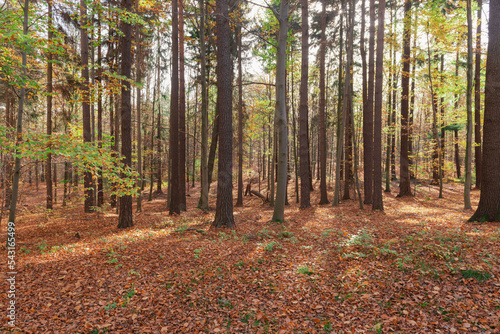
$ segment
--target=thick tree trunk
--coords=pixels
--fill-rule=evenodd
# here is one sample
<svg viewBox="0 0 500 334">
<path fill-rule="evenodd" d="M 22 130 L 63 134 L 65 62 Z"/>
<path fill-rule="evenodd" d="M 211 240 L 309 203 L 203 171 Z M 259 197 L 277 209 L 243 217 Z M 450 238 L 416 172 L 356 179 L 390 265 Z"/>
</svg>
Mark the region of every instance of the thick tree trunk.
<svg viewBox="0 0 500 334">
<path fill-rule="evenodd" d="M 216 208 L 215 219 L 213 223 L 213 227 L 226 227 L 233 228 L 235 225 L 233 213 L 232 178 L 232 103 L 231 61 L 230 46 L 230 34 L 228 0 L 216 0 L 217 54 L 217 108 L 219 111 L 219 135 L 220 141 L 218 167 L 218 178 Z"/>
<path fill-rule="evenodd" d="M 408 142 L 409 126 L 408 122 L 409 112 L 409 87 L 410 65 L 410 54 L 411 24 L 411 0 L 405 0 L 404 9 L 404 21 L 403 44 L 403 51 L 402 60 L 403 64 L 402 73 L 402 82 L 401 111 L 401 137 L 400 160 L 400 180 L 398 197 L 408 196 L 412 196 L 411 189 L 409 167 L 409 153 Z"/>
<path fill-rule="evenodd" d="M 136 211 L 138 212 L 142 212 L 142 185 L 143 181 L 142 148 L 142 116 L 141 112 L 142 96 L 142 92 L 141 87 L 137 86 L 136 91 L 136 98 L 137 128 L 136 127 L 137 135 L 137 170 L 138 176 L 136 184 L 139 188 L 136 200 L 137 200 Z M 140 32 L 140 26 L 138 23 L 136 26 L 137 31 L 136 34 L 137 51 L 136 70 L 136 81 L 140 83 L 142 80 L 142 43 L 141 39 L 142 35 Z"/>
<path fill-rule="evenodd" d="M 122 81 L 121 98 L 121 153 L 124 158 L 122 161 L 126 168 L 132 168 L 132 149 L 131 126 L 131 117 L 132 113 L 131 102 L 131 86 L 130 82 L 131 76 L 132 54 L 131 50 L 132 40 L 132 27 L 130 23 L 121 21 L 121 30 L 123 34 L 121 40 L 121 76 L 127 79 Z M 132 195 L 122 195 L 119 200 L 119 213 L 118 228 L 127 228 L 133 226 L 132 205 Z M 122 0 L 122 9 L 129 12 L 132 10 L 133 0 Z M 125 178 L 127 177 L 124 172 L 120 177 Z"/>
<path fill-rule="evenodd" d="M 171 172 L 170 177 L 170 192 L 171 194 L 169 214 L 180 214 L 179 183 L 179 116 L 179 62 L 178 17 L 178 11 L 177 0 L 172 0 L 172 68 L 171 81 L 170 126 L 170 147 L 169 149 L 171 162 L 170 167 Z"/>
<path fill-rule="evenodd" d="M 489 13 L 488 42 L 485 89 L 483 137 L 481 175 L 481 194 L 478 208 L 469 221 L 500 221 L 500 114 L 500 19 L 500 2 L 496 1 L 490 1 Z"/>
<path fill-rule="evenodd" d="M 277 177 L 276 196 L 272 221 L 279 222 L 284 222 L 284 209 L 286 200 L 288 140 L 285 88 L 286 80 L 286 50 L 288 26 L 288 21 L 289 7 L 288 0 L 283 0 L 280 4 L 280 8 L 278 20 L 279 22 L 279 29 L 277 49 L 276 80 L 276 100 L 275 119 L 278 138 L 277 143 L 277 156 L 278 160 L 277 171 Z"/>
<path fill-rule="evenodd" d="M 373 201 L 372 210 L 383 210 L 382 183 L 382 105 L 383 65 L 384 31 L 385 0 L 380 0 L 379 5 L 378 20 L 377 41 L 375 87 L 374 125 L 373 162 L 373 179 Z"/>
</svg>

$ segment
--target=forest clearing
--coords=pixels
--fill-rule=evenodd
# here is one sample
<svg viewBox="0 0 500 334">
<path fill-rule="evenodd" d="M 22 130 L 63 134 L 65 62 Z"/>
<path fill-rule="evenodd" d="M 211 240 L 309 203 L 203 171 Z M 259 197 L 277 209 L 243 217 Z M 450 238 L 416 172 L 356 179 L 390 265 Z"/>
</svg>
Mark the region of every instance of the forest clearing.
<svg viewBox="0 0 500 334">
<path fill-rule="evenodd" d="M 23 199 L 17 232 L 19 254 L 17 258 L 17 325 L 21 333 L 338 333 L 496 333 L 500 327 L 500 223 L 465 223 L 473 210 L 462 210 L 459 186 L 446 183 L 443 199 L 437 199 L 437 186 L 418 185 L 415 197 L 397 198 L 391 193 L 384 194 L 385 212 L 360 211 L 356 200 L 345 201 L 339 206 L 323 205 L 301 210 L 294 201 L 286 208 L 287 221 L 283 223 L 271 222 L 272 209 L 255 196 L 245 198 L 244 207 L 235 209 L 236 229 L 217 229 L 210 226 L 214 215 L 194 208 L 199 187 L 190 190 L 188 211 L 181 216 L 165 216 L 165 195 L 144 203 L 144 212 L 134 214 L 135 228 L 126 230 L 116 229 L 116 212 L 109 209 L 99 213 L 83 214 L 76 203 L 47 213 L 43 205 L 43 191 L 28 191 Z M 478 202 L 478 192 L 474 191 L 472 197 L 474 204 Z M 6 294 L 1 294 L 1 304 L 6 305 Z M 4 227 L 0 239 L 5 239 Z"/>
</svg>

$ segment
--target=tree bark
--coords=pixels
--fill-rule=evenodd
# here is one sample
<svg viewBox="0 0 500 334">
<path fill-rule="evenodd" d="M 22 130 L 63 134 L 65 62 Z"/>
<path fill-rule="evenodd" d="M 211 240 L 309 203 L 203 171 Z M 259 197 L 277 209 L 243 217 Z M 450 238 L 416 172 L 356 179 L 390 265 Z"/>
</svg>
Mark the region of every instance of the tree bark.
<svg viewBox="0 0 500 334">
<path fill-rule="evenodd" d="M 326 181 L 327 152 L 326 141 L 326 100 L 325 77 L 326 38 L 326 0 L 322 0 L 321 27 L 320 54 L 319 59 L 320 66 L 319 73 L 319 86 L 320 90 L 319 94 L 319 118 L 320 122 L 319 127 L 319 163 L 320 171 L 319 175 L 320 181 L 320 200 L 319 204 L 328 204 L 327 186 Z"/>
<path fill-rule="evenodd" d="M 472 35 L 472 21 L 471 4 L 472 0 L 467 0 L 467 25 L 468 29 L 467 34 L 467 50 L 468 48 L 467 56 L 467 95 L 466 99 L 467 109 L 467 122 L 466 120 L 467 134 L 466 153 L 465 168 L 464 203 L 464 209 L 472 209 L 470 194 L 470 190 L 472 183 L 472 134 L 473 130 L 472 119 L 472 101 L 473 79 L 473 58 Z M 490 28 L 492 23 L 490 21 Z M 488 58 L 492 57 L 491 54 Z M 490 44 L 493 41 L 489 41 Z"/>
<path fill-rule="evenodd" d="M 474 92 L 474 128 L 475 153 L 476 189 L 481 189 L 481 115 L 481 41 L 481 24 L 482 0 L 477 0 L 478 9 L 477 12 L 478 19 L 476 37 L 476 47 L 475 54 L 476 52 L 475 65 Z"/>
<path fill-rule="evenodd" d="M 88 143 L 91 142 L 92 135 L 91 130 L 90 107 L 89 101 L 90 97 L 89 92 L 89 70 L 88 66 L 89 50 L 89 46 L 87 30 L 87 6 L 85 0 L 80 0 L 81 20 L 81 60 L 83 84 L 82 89 L 82 101 L 83 123 L 83 136 L 84 142 Z M 84 212 L 91 212 L 94 205 L 94 196 L 92 172 L 86 171 L 84 175 L 84 194 L 85 198 L 84 203 Z"/>
<path fill-rule="evenodd" d="M 409 168 L 409 153 L 408 142 L 409 126 L 408 122 L 409 112 L 409 87 L 410 65 L 410 59 L 411 19 L 411 0 L 405 0 L 404 9 L 404 17 L 403 48 L 402 63 L 403 61 L 402 76 L 401 117 L 401 137 L 400 160 L 400 180 L 398 197 L 411 196 L 411 188 Z"/>
<path fill-rule="evenodd" d="M 373 188 L 373 124 L 374 84 L 375 68 L 374 57 L 375 35 L 375 0 L 370 0 L 370 15 L 369 38 L 369 44 L 368 61 L 369 65 L 367 83 L 367 93 L 366 102 L 363 106 L 363 142 L 364 148 L 363 152 L 364 166 L 364 204 L 372 204 Z"/>
<path fill-rule="evenodd" d="M 52 51 L 50 48 L 52 44 L 53 34 L 52 11 L 52 1 L 50 0 L 47 2 L 48 6 L 48 38 L 49 48 L 47 56 L 47 122 L 46 126 L 47 136 L 50 138 L 52 134 L 52 101 L 53 85 L 52 81 L 53 71 L 53 67 L 52 63 L 53 59 Z M 48 152 L 46 163 L 46 209 L 53 209 L 52 169 L 52 154 Z M 49 143 L 48 149 L 51 150 L 51 146 Z"/>
<path fill-rule="evenodd" d="M 476 211 L 469 221 L 500 221 L 500 114 L 500 19 L 500 2 L 496 1 L 490 1 L 489 13 L 488 42 L 488 50 L 487 55 L 484 110 L 483 143 L 481 173 L 482 173 L 481 190 L 479 205 Z"/>
<path fill-rule="evenodd" d="M 171 162 L 170 167 L 171 172 L 170 177 L 170 192 L 171 194 L 169 214 L 180 214 L 179 183 L 179 100 L 179 52 L 178 11 L 177 0 L 172 0 L 172 63 L 171 86 L 170 121 L 170 147 L 169 149 Z"/>
<path fill-rule="evenodd" d="M 302 210 L 311 206 L 310 193 L 310 181 L 309 150 L 308 125 L 309 114 L 308 103 L 309 95 L 308 97 L 309 63 L 309 6 L 307 0 L 301 0 L 302 18 L 302 57 L 300 71 L 300 81 L 299 122 L 299 144 L 300 166 L 300 207 Z"/>
<path fill-rule="evenodd" d="M 182 0 L 179 0 L 179 200 L 180 210 L 185 212 L 187 208 L 186 203 L 186 103 L 185 80 L 185 74 L 184 65 L 185 61 L 184 50 L 184 8 Z"/>
<path fill-rule="evenodd" d="M 132 149 L 131 126 L 131 117 L 132 113 L 131 102 L 131 86 L 130 82 L 131 76 L 132 54 L 131 50 L 132 40 L 132 25 L 122 20 L 121 25 L 121 30 L 123 34 L 121 38 L 121 52 L 122 56 L 121 63 L 121 75 L 129 80 L 122 80 L 121 99 L 121 153 L 124 158 L 122 161 L 126 168 L 132 168 Z M 119 213 L 118 228 L 127 228 L 133 226 L 132 205 L 132 195 L 122 195 L 119 200 Z M 122 0 L 122 8 L 129 13 L 132 10 L 133 0 Z M 126 174 L 122 173 L 121 178 L 127 178 Z"/>
<path fill-rule="evenodd" d="M 288 26 L 289 4 L 287 0 L 282 0 L 280 3 L 279 18 L 278 16 L 279 28 L 277 49 L 276 80 L 276 102 L 275 117 L 276 131 L 278 136 L 277 145 L 277 156 L 278 160 L 277 171 L 276 199 L 275 200 L 272 221 L 279 222 L 284 222 L 284 211 L 286 200 L 287 170 L 288 152 L 288 139 L 285 90 L 286 78 L 286 50 Z"/>
<path fill-rule="evenodd" d="M 243 113 L 242 80 L 242 42 L 241 25 L 238 25 L 237 32 L 238 54 L 238 177 L 237 198 L 236 207 L 240 207 L 243 206 Z M 240 19 L 240 24 L 242 21 Z"/>
<path fill-rule="evenodd" d="M 377 41 L 375 85 L 374 127 L 373 160 L 373 166 L 374 170 L 373 175 L 373 201 L 372 210 L 379 210 L 383 211 L 382 182 L 382 103 L 383 65 L 384 32 L 385 0 L 379 0 L 379 7 L 378 18 Z"/>
<path fill-rule="evenodd" d="M 219 131 L 220 145 L 219 150 L 218 173 L 217 194 L 215 220 L 212 224 L 215 228 L 224 227 L 235 228 L 233 212 L 232 179 L 232 96 L 230 38 L 229 13 L 228 4 L 228 0 L 216 0 L 217 54 L 217 108 L 219 112 Z"/>
</svg>

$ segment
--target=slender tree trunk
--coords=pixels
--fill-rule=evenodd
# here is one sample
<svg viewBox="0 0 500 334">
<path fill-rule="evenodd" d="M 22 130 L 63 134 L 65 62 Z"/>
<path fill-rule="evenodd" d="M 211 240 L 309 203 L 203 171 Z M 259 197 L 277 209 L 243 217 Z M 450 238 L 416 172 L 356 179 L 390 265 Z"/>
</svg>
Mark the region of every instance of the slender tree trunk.
<svg viewBox="0 0 500 334">
<path fill-rule="evenodd" d="M 320 62 L 319 76 L 320 74 L 319 83 L 319 89 L 320 87 L 319 97 L 319 160 L 320 173 L 318 175 L 320 179 L 320 200 L 319 204 L 328 204 L 327 186 L 326 181 L 326 166 L 327 162 L 326 159 L 327 155 L 326 138 L 326 100 L 325 77 L 326 38 L 326 0 L 322 0 L 321 27 L 320 54 L 319 64 Z"/>
<path fill-rule="evenodd" d="M 81 57 L 82 75 L 84 82 L 82 88 L 82 100 L 83 122 L 83 136 L 84 142 L 88 143 L 91 142 L 92 135 L 91 130 L 90 108 L 89 99 L 90 101 L 89 86 L 89 73 L 88 62 L 89 46 L 87 30 L 87 6 L 85 0 L 80 0 L 81 20 Z M 84 209 L 86 213 L 91 212 L 94 205 L 94 195 L 92 174 L 90 171 L 86 171 L 84 175 L 84 196 L 85 194 Z"/>
<path fill-rule="evenodd" d="M 185 68 L 184 51 L 184 8 L 182 0 L 179 0 L 179 192 L 180 210 L 185 212 L 187 207 L 186 204 L 186 110 L 185 73 L 184 66 Z"/>
<path fill-rule="evenodd" d="M 398 197 L 411 196 L 411 188 L 409 168 L 409 155 L 408 140 L 409 126 L 408 122 L 409 112 L 409 87 L 410 63 L 411 15 L 411 0 L 405 0 L 404 9 L 404 21 L 403 44 L 403 50 L 402 63 L 403 61 L 402 78 L 401 115 L 401 137 L 400 160 L 400 181 Z"/>
<path fill-rule="evenodd" d="M 142 185 L 143 181 L 142 148 L 142 116 L 141 112 L 142 96 L 142 92 L 141 87 L 137 86 L 136 89 L 136 97 L 137 129 L 137 170 L 138 176 L 137 180 L 136 185 L 139 189 L 137 196 L 137 201 L 136 212 L 142 212 Z M 136 26 L 137 31 L 136 34 L 137 55 L 136 66 L 136 81 L 140 83 L 142 82 L 142 61 L 143 63 L 142 54 L 142 33 L 140 33 L 141 26 L 138 23 Z"/>
<path fill-rule="evenodd" d="M 97 54 L 98 70 L 98 82 L 97 86 L 98 90 L 98 101 L 97 109 L 98 107 L 97 123 L 98 147 L 102 148 L 103 135 L 102 128 L 103 105 L 102 104 L 102 91 L 103 87 L 102 82 L 102 64 L 101 31 L 101 14 L 99 11 L 98 18 L 98 47 Z M 104 186 L 102 166 L 98 176 L 97 195 L 97 206 L 102 207 L 104 203 Z"/>
<path fill-rule="evenodd" d="M 202 211 L 209 211 L 208 198 L 209 184 L 207 160 L 208 142 L 208 97 L 206 77 L 206 65 L 205 34 L 205 9 L 203 0 L 199 0 L 200 16 L 200 62 L 201 100 L 201 164 L 200 169 L 201 179 L 200 181 L 201 185 L 200 198 L 198 206 Z"/>
<path fill-rule="evenodd" d="M 20 159 L 18 155 L 19 151 L 20 150 L 16 149 L 16 153 L 12 189 L 12 193 L 8 223 L 9 223 L 9 227 L 13 227 L 15 230 L 15 223 L 17 204 L 19 190 L 20 168 L 21 170 Z M 20 90 L 19 95 L 16 134 L 16 146 L 20 145 L 22 141 L 22 127 L 23 123 L 22 119 L 24 108 L 24 100 L 26 92 L 25 86 L 23 85 Z M 25 0 L 23 10 L 23 37 L 27 39 L 28 33 L 28 24 L 29 0 Z M 25 47 L 22 51 L 22 77 L 25 81 L 27 78 L 27 44 L 25 41 Z M 15 249 L 15 241 L 8 237 L 7 240 L 7 246 L 10 251 L 13 246 Z"/>
<path fill-rule="evenodd" d="M 410 180 L 415 178 L 415 174 L 413 171 L 414 160 L 413 139 L 413 133 L 415 98 L 416 65 L 417 39 L 417 14 L 415 14 L 415 18 L 413 24 L 413 56 L 411 62 L 412 66 L 412 70 L 411 79 L 412 77 L 411 86 L 410 100 L 409 111 L 408 130 L 408 156 Z"/>
<path fill-rule="evenodd" d="M 177 0 L 172 0 L 172 63 L 171 86 L 170 131 L 170 149 L 169 147 L 171 165 L 170 170 L 170 187 L 171 191 L 170 208 L 169 214 L 180 214 L 179 185 L 179 116 L 179 62 L 178 55 L 179 57 L 178 22 L 178 11 Z"/>
<path fill-rule="evenodd" d="M 52 134 L 52 101 L 53 85 L 52 81 L 53 71 L 53 67 L 52 63 L 53 59 L 52 51 L 50 48 L 52 43 L 53 35 L 52 10 L 52 1 L 50 0 L 46 3 L 48 3 L 48 36 L 49 50 L 47 56 L 47 125 L 47 135 L 50 137 Z M 48 152 L 46 163 L 46 209 L 53 209 L 52 178 L 52 154 Z M 48 149 L 52 149 L 50 143 Z"/>
<path fill-rule="evenodd" d="M 373 169 L 373 201 L 372 210 L 383 210 L 382 183 L 382 161 L 381 163 L 382 155 L 382 101 L 383 69 L 384 30 L 385 0 L 380 0 L 379 4 L 377 38 L 376 66 L 375 83 L 375 95 L 374 118 Z"/>
<path fill-rule="evenodd" d="M 481 24 L 482 0 L 477 0 L 478 9 L 477 12 L 478 19 L 476 37 L 476 47 L 475 54 L 476 52 L 475 65 L 474 92 L 474 131 L 475 153 L 476 189 L 481 189 L 481 115 L 481 66 Z"/>
<path fill-rule="evenodd" d="M 238 179 L 237 198 L 236 207 L 239 207 L 243 206 L 243 108 L 242 85 L 242 40 L 241 27 L 242 26 L 238 25 L 237 32 L 238 54 Z"/>
<path fill-rule="evenodd" d="M 215 219 L 213 223 L 213 227 L 226 227 L 233 228 L 235 225 L 233 213 L 232 178 L 232 96 L 230 40 L 229 13 L 227 0 L 216 0 L 216 9 L 217 47 L 217 108 L 219 111 L 219 134 L 220 142 L 218 168 L 218 173 L 217 194 Z"/>
<path fill-rule="evenodd" d="M 132 55 L 131 51 L 132 39 L 132 25 L 122 20 L 121 29 L 123 35 L 121 39 L 121 76 L 127 79 L 122 81 L 121 98 L 121 153 L 124 158 L 122 161 L 126 168 L 132 168 L 132 163 L 131 116 L 132 115 L 131 100 L 131 87 L 130 83 L 131 75 Z M 127 228 L 133 226 L 132 205 L 132 195 L 122 195 L 119 200 L 119 213 L 118 228 Z M 122 7 L 126 12 L 131 12 L 133 4 L 133 0 L 122 0 Z M 126 174 L 122 173 L 121 178 L 126 178 Z"/>
<path fill-rule="evenodd" d="M 156 142 L 157 146 L 157 189 L 155 190 L 155 194 L 163 194 L 162 187 L 162 174 L 163 170 L 162 159 L 162 146 L 161 148 L 162 140 L 162 133 L 161 129 L 162 125 L 161 102 L 161 87 L 160 70 L 160 66 L 158 67 L 156 85 L 157 83 L 157 97 L 158 99 L 157 104 L 158 108 L 157 131 L 157 138 Z M 158 64 L 160 64 L 160 45 L 158 42 Z M 179 132 L 178 126 L 176 130 L 178 134 Z M 177 142 L 176 146 L 179 151 L 178 144 Z M 169 161 L 171 162 L 172 160 L 167 160 L 167 164 Z M 176 110 L 176 111 L 178 115 L 178 110 Z"/>
<path fill-rule="evenodd" d="M 465 166 L 465 174 L 464 205 L 464 209 L 472 209 L 470 194 L 470 190 L 472 183 L 472 134 L 473 130 L 472 119 L 472 101 L 473 79 L 473 58 L 472 35 L 472 21 L 471 4 L 472 0 L 467 0 L 467 25 L 468 29 L 467 36 L 467 47 L 468 51 L 467 64 L 467 95 L 466 99 L 467 111 L 467 119 L 466 123 L 467 129 L 466 157 Z M 490 10 L 490 16 L 491 14 L 491 8 Z M 492 23 L 490 20 L 490 26 Z M 492 58 L 492 55 L 488 56 Z M 488 180 L 490 183 L 492 180 Z M 489 41 L 490 43 L 494 41 Z"/>
<path fill-rule="evenodd" d="M 374 57 L 375 35 L 375 0 L 370 0 L 369 48 L 368 61 L 369 65 L 367 83 L 367 93 L 366 102 L 363 107 L 363 142 L 364 148 L 363 152 L 364 166 L 364 204 L 372 204 L 373 186 L 373 122 L 374 86 L 375 66 Z"/>
</svg>

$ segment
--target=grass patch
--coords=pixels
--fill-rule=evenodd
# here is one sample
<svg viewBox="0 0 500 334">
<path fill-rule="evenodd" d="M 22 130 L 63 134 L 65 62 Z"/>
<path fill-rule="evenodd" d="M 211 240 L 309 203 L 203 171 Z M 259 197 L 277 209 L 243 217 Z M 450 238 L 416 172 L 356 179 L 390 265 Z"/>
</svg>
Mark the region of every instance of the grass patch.
<svg viewBox="0 0 500 334">
<path fill-rule="evenodd" d="M 485 281 L 486 281 L 492 277 L 493 276 L 489 273 L 483 271 L 473 270 L 460 270 L 461 273 L 463 277 L 467 279 L 469 278 L 473 278 L 480 282 Z"/>
</svg>

